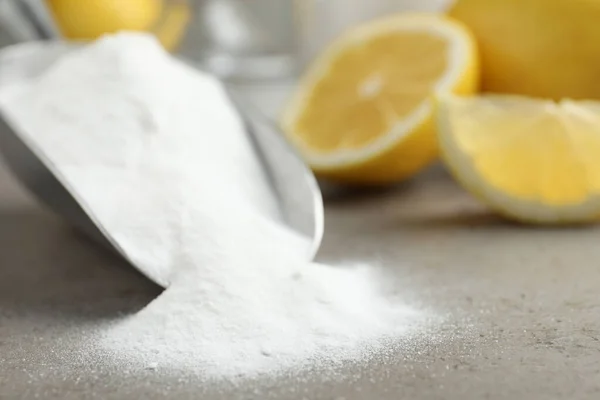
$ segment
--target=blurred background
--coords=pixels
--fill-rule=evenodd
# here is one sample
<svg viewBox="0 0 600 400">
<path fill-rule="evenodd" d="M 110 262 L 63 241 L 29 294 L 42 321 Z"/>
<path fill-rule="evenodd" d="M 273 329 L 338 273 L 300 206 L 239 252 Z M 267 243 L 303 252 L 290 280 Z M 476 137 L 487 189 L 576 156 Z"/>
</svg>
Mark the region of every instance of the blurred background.
<svg viewBox="0 0 600 400">
<path fill-rule="evenodd" d="M 154 33 L 168 50 L 192 61 L 202 68 L 227 79 L 238 81 L 254 81 L 277 80 L 293 77 L 335 37 L 349 27 L 382 15 L 408 10 L 433 11 L 444 9 L 451 0 L 84 0 L 1 0 L 0 5 L 0 45 L 4 46 L 19 42 L 51 38 L 56 35 L 73 41 L 92 40 L 104 34 L 125 30 L 146 31 Z"/>
</svg>

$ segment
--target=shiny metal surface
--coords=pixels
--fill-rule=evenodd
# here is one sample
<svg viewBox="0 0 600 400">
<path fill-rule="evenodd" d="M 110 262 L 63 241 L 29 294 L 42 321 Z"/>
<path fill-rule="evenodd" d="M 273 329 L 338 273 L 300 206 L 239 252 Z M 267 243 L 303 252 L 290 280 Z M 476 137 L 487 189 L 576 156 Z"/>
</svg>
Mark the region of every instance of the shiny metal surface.
<svg viewBox="0 0 600 400">
<path fill-rule="evenodd" d="M 8 167 L 17 179 L 40 201 L 63 216 L 72 223 L 98 241 L 105 245 L 110 245 L 107 240 L 73 196 L 50 170 L 45 161 L 36 155 L 30 146 L 21 139 L 22 135 L 16 133 L 16 128 L 9 123 L 1 111 L 0 114 L 0 152 L 4 158 Z"/>
<path fill-rule="evenodd" d="M 21 0 L 17 2 L 26 20 L 29 21 L 36 34 L 37 38 L 46 40 L 53 39 L 60 37 L 59 29 L 54 22 L 50 11 L 46 5 L 45 0 Z"/>
<path fill-rule="evenodd" d="M 206 70 L 224 79 L 231 79 L 248 81 L 276 79 L 293 75 L 295 67 L 295 52 L 298 39 L 297 28 L 299 21 L 296 15 L 297 7 L 305 1 L 287 0 L 205 0 L 201 1 L 190 1 L 193 11 L 193 21 L 179 50 L 182 55 L 197 62 Z"/>
<path fill-rule="evenodd" d="M 272 120 L 267 117 L 249 101 L 232 88 L 228 88 L 229 96 L 237 106 L 263 165 L 265 165 L 271 184 L 278 196 L 284 221 L 298 233 L 307 238 L 307 253 L 312 261 L 319 248 L 323 235 L 324 225 L 324 215 L 323 202 L 319 186 L 313 174 L 297 153 L 287 141 L 280 130 Z"/>
<path fill-rule="evenodd" d="M 60 36 L 59 31 L 53 20 L 44 0 L 4 0 L 0 5 L 0 22 L 5 32 L 9 35 L 12 42 L 21 42 L 35 40 L 46 40 L 56 38 Z"/>
<path fill-rule="evenodd" d="M 94 240 L 106 248 L 115 252 L 122 257 L 150 279 L 163 287 L 168 280 L 164 277 L 156 276 L 133 264 L 110 234 L 99 222 L 95 220 L 77 197 L 76 193 L 69 187 L 49 160 L 45 158 L 41 152 L 37 151 L 33 143 L 27 143 L 23 134 L 18 133 L 18 128 L 13 124 L 0 111 L 0 154 L 4 159 L 6 164 L 18 181 L 34 195 L 36 199 L 60 215 Z"/>
</svg>

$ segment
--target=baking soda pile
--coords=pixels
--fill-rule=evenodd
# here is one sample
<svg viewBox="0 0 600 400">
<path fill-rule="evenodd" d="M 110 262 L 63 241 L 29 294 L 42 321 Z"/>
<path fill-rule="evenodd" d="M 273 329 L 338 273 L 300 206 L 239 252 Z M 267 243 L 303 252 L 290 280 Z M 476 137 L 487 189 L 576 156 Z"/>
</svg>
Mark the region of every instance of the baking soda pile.
<svg viewBox="0 0 600 400">
<path fill-rule="evenodd" d="M 139 34 L 120 34 L 61 55 L 46 71 L 5 87 L 0 93 L 0 104 L 13 123 L 22 129 L 26 141 L 47 159 L 95 220 L 101 223 L 132 262 L 167 287 L 163 294 L 136 314 L 118 320 L 98 334 L 97 341 L 100 351 L 117 361 L 142 368 L 188 369 L 208 378 L 226 378 L 278 372 L 306 366 L 325 366 L 348 360 L 359 360 L 405 328 L 413 312 L 402 305 L 392 304 L 382 297 L 376 274 L 368 267 L 336 268 L 303 261 L 301 240 L 277 221 L 277 205 L 239 119 L 219 82 L 168 56 L 152 38 Z"/>
</svg>

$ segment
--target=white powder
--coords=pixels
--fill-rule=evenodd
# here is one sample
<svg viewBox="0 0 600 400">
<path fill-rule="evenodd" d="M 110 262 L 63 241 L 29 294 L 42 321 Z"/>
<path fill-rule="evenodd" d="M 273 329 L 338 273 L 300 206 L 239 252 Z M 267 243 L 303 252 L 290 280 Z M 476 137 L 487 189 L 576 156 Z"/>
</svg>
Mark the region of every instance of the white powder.
<svg viewBox="0 0 600 400">
<path fill-rule="evenodd" d="M 303 261 L 298 238 L 278 222 L 277 205 L 240 122 L 222 88 L 213 78 L 191 69 L 164 53 L 153 39 L 139 34 L 123 34 L 106 38 L 61 57 L 39 76 L 22 80 L 0 91 L 0 105 L 26 135 L 26 139 L 51 161 L 66 183 L 75 190 L 88 211 L 107 229 L 132 261 L 169 288 L 139 313 L 119 320 L 102 331 L 97 339 L 100 351 L 116 361 L 151 370 L 187 369 L 207 378 L 226 378 L 278 372 L 309 365 L 323 365 L 365 357 L 384 340 L 402 331 L 413 312 L 405 306 L 391 304 L 380 295 L 376 274 L 368 267 L 336 268 Z"/>
</svg>

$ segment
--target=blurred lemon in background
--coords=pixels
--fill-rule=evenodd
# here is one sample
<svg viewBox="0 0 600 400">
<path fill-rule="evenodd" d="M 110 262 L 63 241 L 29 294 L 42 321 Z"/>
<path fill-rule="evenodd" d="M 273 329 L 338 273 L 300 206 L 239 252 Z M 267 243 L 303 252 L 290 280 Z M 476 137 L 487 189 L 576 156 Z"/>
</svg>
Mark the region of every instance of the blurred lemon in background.
<svg viewBox="0 0 600 400">
<path fill-rule="evenodd" d="M 48 0 L 49 6 L 58 24 L 63 35 L 69 38 L 78 39 L 91 39 L 96 38 L 106 33 L 113 33 L 121 30 L 148 31 L 160 17 L 163 6 L 162 0 L 55 0 Z"/>
<path fill-rule="evenodd" d="M 164 8 L 161 21 L 155 25 L 153 32 L 165 48 L 170 51 L 175 50 L 182 40 L 186 32 L 188 26 L 191 21 L 191 13 L 190 6 L 185 2 L 176 2 Z"/>
<path fill-rule="evenodd" d="M 443 158 L 458 181 L 469 191 L 478 197 L 493 209 L 510 218 L 531 223 L 568 223 L 594 221 L 600 217 L 600 102 L 564 100 L 560 102 L 516 96 L 487 95 L 461 98 L 447 95 L 440 99 L 438 111 L 439 137 Z"/>
<path fill-rule="evenodd" d="M 310 67 L 300 83 L 282 117 L 283 129 L 318 175 L 339 181 L 357 184 L 381 184 L 399 181 L 413 175 L 435 159 L 438 152 L 433 114 L 432 95 L 436 92 L 474 93 L 477 89 L 479 73 L 475 42 L 470 33 L 462 24 L 442 15 L 410 13 L 376 20 L 352 29 L 333 43 Z"/>
<path fill-rule="evenodd" d="M 69 39 L 80 40 L 92 40 L 108 33 L 113 33 L 124 30 L 153 32 L 165 47 L 170 50 L 176 47 L 183 35 L 190 18 L 189 8 L 185 2 L 172 2 L 160 0 L 47 0 L 48 5 L 63 36 Z"/>
<path fill-rule="evenodd" d="M 485 91 L 517 94 L 558 99 L 565 97 L 579 99 L 600 98 L 600 0 L 458 0 L 448 13 L 469 27 L 477 39 L 482 59 L 482 86 Z"/>
</svg>

